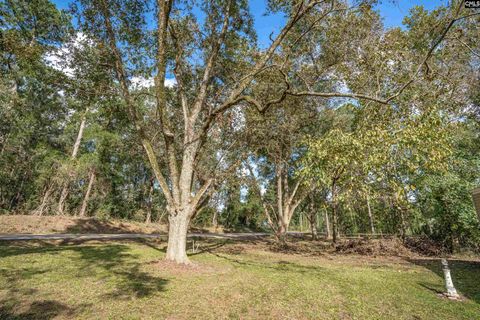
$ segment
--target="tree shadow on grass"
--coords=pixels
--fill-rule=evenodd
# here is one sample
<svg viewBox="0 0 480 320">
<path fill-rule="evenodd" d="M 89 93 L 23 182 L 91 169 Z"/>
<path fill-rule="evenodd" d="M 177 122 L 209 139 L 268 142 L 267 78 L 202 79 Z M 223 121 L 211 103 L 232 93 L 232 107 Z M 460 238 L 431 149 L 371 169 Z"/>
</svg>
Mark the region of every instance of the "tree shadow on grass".
<svg viewBox="0 0 480 320">
<path fill-rule="evenodd" d="M 40 300 L 32 302 L 26 309 L 19 312 L 15 312 L 15 306 L 17 303 L 11 301 L 0 301 L 0 319 L 8 320 L 39 319 L 45 320 L 52 319 L 58 316 L 61 316 L 65 318 L 74 318 L 79 311 L 88 305 L 83 305 L 73 308 L 57 301 L 53 300 Z"/>
<path fill-rule="evenodd" d="M 232 240 L 205 239 L 191 238 L 187 240 L 187 256 L 193 256 L 211 252 L 233 242 Z M 154 240 L 148 239 L 137 239 L 135 241 L 151 248 L 161 253 L 165 254 L 167 250 L 167 246 L 163 246 L 160 248 L 157 246 L 158 242 Z"/>
<path fill-rule="evenodd" d="M 480 305 L 480 262 L 463 260 L 449 259 L 449 265 L 454 284 L 458 292 L 466 298 Z M 425 282 L 418 283 L 421 286 L 430 290 L 436 294 L 445 293 L 444 280 L 444 276 L 440 260 L 441 259 L 423 258 L 421 259 L 406 259 L 411 263 L 421 266 L 433 272 L 443 280 L 437 283 Z"/>
<path fill-rule="evenodd" d="M 36 241 L 26 242 L 21 241 L 15 242 L 4 242 L 0 243 L 0 258 L 4 258 L 12 256 L 22 255 L 26 254 L 45 253 L 52 252 L 54 253 L 60 250 L 58 245 L 56 245 L 53 243 L 40 240 Z"/>
<path fill-rule="evenodd" d="M 206 253 L 210 253 L 218 249 L 223 247 L 232 242 L 229 240 L 208 240 L 192 239 L 188 241 L 187 242 L 187 249 L 190 242 L 190 248 L 189 256 L 193 256 L 202 254 Z M 194 246 L 198 246 L 195 249 Z"/>
<path fill-rule="evenodd" d="M 72 318 L 79 311 L 91 305 L 88 304 L 82 304 L 72 307 L 54 300 L 35 300 L 30 302 L 30 299 L 39 291 L 34 288 L 26 288 L 20 283 L 29 280 L 38 275 L 44 275 L 51 271 L 51 269 L 40 268 L 33 266 L 24 267 L 12 269 L 0 268 L 0 277 L 5 279 L 6 286 L 0 289 L 7 291 L 4 299 L 0 301 L 0 319 L 52 319 L 60 315 L 68 318 Z"/>
<path fill-rule="evenodd" d="M 326 269 L 322 267 L 316 266 L 305 265 L 292 262 L 284 260 L 276 261 L 260 261 L 248 259 L 239 259 L 226 254 L 219 253 L 214 251 L 209 252 L 209 253 L 221 259 L 226 260 L 234 265 L 241 267 L 251 267 L 270 270 L 274 271 L 289 272 L 300 274 L 312 274 L 325 273 Z"/>
<path fill-rule="evenodd" d="M 128 246 L 123 244 L 104 244 L 97 246 L 80 246 L 73 249 L 80 254 L 80 259 L 83 263 L 83 266 L 79 273 L 84 276 L 88 276 L 96 272 L 100 271 L 104 276 L 109 277 L 114 281 L 116 289 L 112 292 L 106 294 L 106 296 L 131 298 L 132 296 L 139 297 L 145 297 L 164 290 L 168 280 L 154 276 L 142 270 L 142 263 L 139 262 L 140 256 L 136 254 L 131 253 Z"/>
<path fill-rule="evenodd" d="M 0 319 L 50 319 L 58 315 L 64 315 L 68 318 L 75 318 L 75 314 L 79 311 L 80 306 L 67 305 L 51 300 L 34 300 L 40 295 L 35 288 L 36 284 L 35 277 L 51 277 L 54 283 L 59 272 L 61 277 L 65 275 L 67 279 L 63 285 L 68 285 L 68 277 L 75 278 L 82 278 L 93 283 L 100 281 L 105 285 L 104 292 L 100 293 L 100 299 L 129 299 L 146 297 L 165 290 L 168 280 L 154 275 L 143 269 L 145 265 L 140 254 L 131 251 L 131 247 L 125 244 L 64 245 L 42 243 L 26 245 L 0 246 L 0 259 L 28 254 L 38 255 L 35 257 L 29 257 L 32 261 L 32 265 L 0 264 L 0 276 L 7 285 L 5 296 L 8 300 L 0 301 Z M 36 264 L 35 259 L 41 260 L 46 254 L 49 264 Z M 60 271 L 65 264 L 69 271 Z M 58 260 L 52 259 L 51 255 L 58 256 Z M 29 303 L 28 310 L 24 310 Z M 22 259 L 20 256 L 15 259 Z M 62 290 L 59 285 L 58 290 Z"/>
</svg>

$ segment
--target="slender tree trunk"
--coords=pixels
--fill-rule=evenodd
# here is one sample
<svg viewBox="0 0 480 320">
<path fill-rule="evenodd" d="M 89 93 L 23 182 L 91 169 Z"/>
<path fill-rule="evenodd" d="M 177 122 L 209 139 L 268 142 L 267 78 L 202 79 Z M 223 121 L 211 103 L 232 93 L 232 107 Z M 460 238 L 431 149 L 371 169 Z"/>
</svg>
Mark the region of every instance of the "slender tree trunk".
<svg viewBox="0 0 480 320">
<path fill-rule="evenodd" d="M 148 199 L 147 209 L 147 213 L 145 221 L 146 224 L 151 223 L 152 210 L 153 200 L 154 181 L 153 177 L 150 181 L 150 185 Z"/>
<path fill-rule="evenodd" d="M 300 232 L 303 232 L 303 215 L 301 211 L 299 217 Z"/>
<path fill-rule="evenodd" d="M 333 236 L 332 241 L 333 239 L 333 243 L 335 243 L 337 242 L 338 234 L 338 227 L 337 222 L 338 224 L 336 208 L 337 210 L 337 208 L 336 204 L 333 204 L 332 207 L 332 222 Z"/>
<path fill-rule="evenodd" d="M 281 242 L 285 243 L 290 222 L 297 207 L 303 200 L 307 196 L 299 197 L 298 192 L 300 181 L 296 182 L 292 190 L 289 189 L 288 178 L 282 165 L 277 163 L 276 168 L 277 188 L 276 192 L 277 202 L 276 219 L 277 228 L 276 233 L 277 237 Z M 268 211 L 264 204 L 265 211 Z M 301 225 L 302 229 L 303 225 Z"/>
<path fill-rule="evenodd" d="M 212 219 L 212 225 L 214 228 L 214 230 L 217 230 L 218 226 L 218 215 L 217 210 L 214 210 L 214 213 Z"/>
<path fill-rule="evenodd" d="M 149 205 L 148 209 L 147 207 L 147 212 L 146 216 L 145 221 L 146 224 L 150 224 L 151 222 L 151 205 Z"/>
<path fill-rule="evenodd" d="M 53 188 L 53 184 L 49 184 L 45 192 L 41 203 L 34 212 L 34 215 L 42 216 L 46 206 L 47 206 L 48 201 Z"/>
<path fill-rule="evenodd" d="M 190 264 L 189 260 L 186 253 L 186 248 L 187 232 L 190 220 L 191 215 L 192 215 L 189 209 L 185 210 L 176 213 L 172 212 L 169 213 L 169 228 L 167 249 L 166 258 L 168 260 L 183 264 Z"/>
<path fill-rule="evenodd" d="M 90 195 L 94 183 L 95 177 L 96 175 L 94 170 L 93 170 L 90 172 L 90 176 L 86 192 L 84 197 L 79 215 L 80 217 L 84 217 L 86 213 L 87 208 Z"/>
<path fill-rule="evenodd" d="M 316 240 L 318 239 L 317 222 L 317 215 L 315 211 L 311 216 L 310 223 L 311 228 L 312 240 Z"/>
<path fill-rule="evenodd" d="M 371 233 L 374 234 L 375 234 L 375 228 L 374 224 L 373 215 L 371 209 L 369 197 L 367 194 L 367 204 L 369 219 L 371 229 Z"/>
<path fill-rule="evenodd" d="M 333 239 L 333 243 L 337 243 L 338 233 L 338 229 L 337 210 L 337 204 L 336 179 L 333 179 L 332 186 L 332 219 Z"/>
<path fill-rule="evenodd" d="M 406 223 L 404 215 L 404 208 L 399 208 L 400 217 L 401 223 L 400 227 L 401 235 L 402 240 L 405 241 L 406 237 Z"/>
<path fill-rule="evenodd" d="M 450 298 L 455 299 L 459 298 L 459 296 L 454 286 L 449 268 L 447 259 L 443 258 L 441 260 L 443 272 L 444 272 L 445 283 L 447 291 L 446 295 Z"/>
<path fill-rule="evenodd" d="M 86 123 L 86 117 L 89 110 L 88 111 L 88 107 L 83 114 L 79 129 L 76 140 L 74 144 L 70 160 L 72 160 L 76 159 L 81 142 L 83 135 L 84 130 Z M 70 177 L 69 177 L 64 181 L 60 197 L 58 204 L 58 214 L 62 215 L 64 214 L 64 210 L 65 202 L 68 196 L 68 191 L 69 187 Z M 69 176 L 71 176 L 71 173 L 69 173 Z"/>
<path fill-rule="evenodd" d="M 162 221 L 165 215 L 168 213 L 166 209 L 163 209 L 159 215 L 159 216 L 156 221 L 159 223 L 162 223 Z"/>
<path fill-rule="evenodd" d="M 329 239 L 331 239 L 332 235 L 331 234 L 330 223 L 329 218 L 328 211 L 325 207 L 324 219 L 325 229 L 326 238 Z"/>
<path fill-rule="evenodd" d="M 282 168 L 281 164 L 276 163 L 276 169 L 275 167 L 277 186 L 276 194 L 277 200 L 277 214 L 278 228 L 279 238 L 283 241 L 285 240 L 285 236 L 287 229 L 288 223 L 286 219 L 286 213 L 284 210 L 284 202 L 283 198 L 284 194 L 284 188 Z"/>
<path fill-rule="evenodd" d="M 65 203 L 66 200 L 68 196 L 68 187 L 69 183 L 65 182 L 64 181 L 57 209 L 57 214 L 62 215 L 64 215 Z"/>
<path fill-rule="evenodd" d="M 312 240 L 317 240 L 318 238 L 317 221 L 316 217 L 315 216 L 314 221 L 311 222 L 311 228 Z"/>
<path fill-rule="evenodd" d="M 147 209 L 145 220 L 146 225 L 147 224 L 150 224 L 151 222 L 151 205 L 149 205 Z"/>
<path fill-rule="evenodd" d="M 348 211 L 350 215 L 350 218 L 352 222 L 352 233 L 354 234 L 358 233 L 358 228 L 356 220 L 356 212 L 354 210 L 350 209 Z"/>
</svg>

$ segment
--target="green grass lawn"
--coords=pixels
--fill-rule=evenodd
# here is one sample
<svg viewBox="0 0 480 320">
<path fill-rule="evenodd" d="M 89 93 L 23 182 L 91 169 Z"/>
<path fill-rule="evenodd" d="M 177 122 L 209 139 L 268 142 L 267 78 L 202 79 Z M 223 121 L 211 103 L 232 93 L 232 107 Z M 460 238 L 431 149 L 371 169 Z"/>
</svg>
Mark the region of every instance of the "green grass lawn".
<svg viewBox="0 0 480 320">
<path fill-rule="evenodd" d="M 324 255 L 309 256 L 272 252 L 266 244 L 247 245 L 219 242 L 202 242 L 198 253 L 190 255 L 197 266 L 193 268 L 176 268 L 160 259 L 164 256 L 164 244 L 149 242 L 110 242 L 77 244 L 13 244 L 0 246 L 0 319 L 241 319 L 480 319 L 480 264 L 466 261 L 452 261 L 451 266 L 456 287 L 464 297 L 463 301 L 452 301 L 439 297 L 438 292 L 443 292 L 440 264 L 437 260 L 354 256 L 350 255 Z"/>
</svg>

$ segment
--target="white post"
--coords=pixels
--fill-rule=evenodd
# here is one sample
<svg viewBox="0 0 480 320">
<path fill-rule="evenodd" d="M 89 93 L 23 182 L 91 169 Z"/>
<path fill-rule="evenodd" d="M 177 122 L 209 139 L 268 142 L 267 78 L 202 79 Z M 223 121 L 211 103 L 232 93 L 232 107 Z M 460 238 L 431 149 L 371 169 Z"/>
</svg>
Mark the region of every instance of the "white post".
<svg viewBox="0 0 480 320">
<path fill-rule="evenodd" d="M 442 268 L 444 273 L 445 281 L 447 292 L 446 296 L 452 299 L 456 299 L 460 297 L 459 296 L 453 284 L 448 263 L 446 259 L 442 258 L 441 263 L 442 261 Z"/>
</svg>

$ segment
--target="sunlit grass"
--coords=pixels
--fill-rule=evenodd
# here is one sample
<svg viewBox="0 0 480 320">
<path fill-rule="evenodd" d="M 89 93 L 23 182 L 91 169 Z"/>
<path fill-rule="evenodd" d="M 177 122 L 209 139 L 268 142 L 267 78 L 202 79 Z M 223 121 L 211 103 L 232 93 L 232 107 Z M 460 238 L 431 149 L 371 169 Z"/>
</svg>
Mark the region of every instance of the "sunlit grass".
<svg viewBox="0 0 480 320">
<path fill-rule="evenodd" d="M 242 250 L 236 250 L 238 245 L 218 242 L 202 243 L 200 252 L 190 256 L 198 267 L 174 269 L 171 265 L 157 262 L 164 256 L 164 245 L 152 243 L 108 243 L 69 244 L 1 245 L 0 250 L 0 319 L 69 319 L 73 318 L 88 319 L 220 319 L 225 318 L 244 319 L 477 319 L 480 314 L 480 265 L 472 262 L 452 262 L 451 267 L 457 288 L 464 296 L 464 301 L 448 301 L 437 294 L 443 290 L 443 282 L 438 261 L 391 258 L 365 258 L 357 256 L 325 256 L 309 257 L 268 251 L 266 247 L 249 245 Z"/>
</svg>

